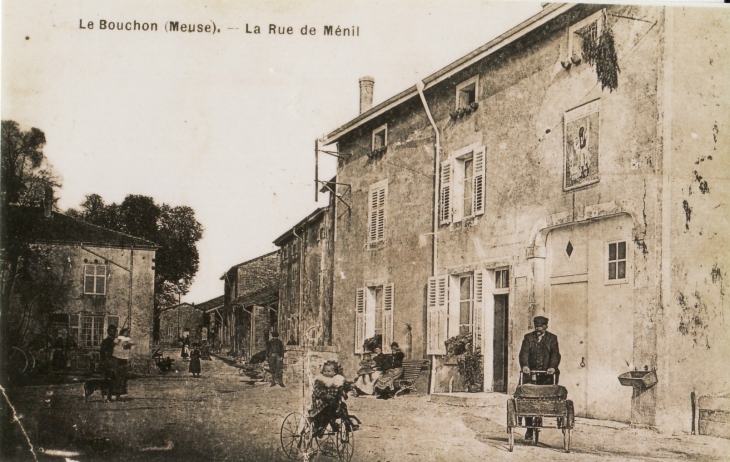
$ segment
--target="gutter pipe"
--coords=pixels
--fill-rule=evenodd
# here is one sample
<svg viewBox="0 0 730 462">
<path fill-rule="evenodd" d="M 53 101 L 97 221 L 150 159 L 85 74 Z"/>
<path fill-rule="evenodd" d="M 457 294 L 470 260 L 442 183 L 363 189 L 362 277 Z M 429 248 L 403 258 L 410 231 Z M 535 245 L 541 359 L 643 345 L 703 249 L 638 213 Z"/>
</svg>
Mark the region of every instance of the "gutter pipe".
<svg viewBox="0 0 730 462">
<path fill-rule="evenodd" d="M 428 118 L 434 130 L 435 134 L 434 170 L 434 178 L 433 182 L 434 186 L 433 209 L 432 250 L 432 276 L 437 276 L 438 258 L 438 242 L 437 238 L 438 224 L 438 204 L 440 180 L 439 175 L 439 163 L 441 150 L 440 145 L 440 133 L 431 113 L 423 91 L 426 85 L 420 79 L 415 85 L 421 100 Z M 433 395 L 435 388 L 435 355 L 432 355 L 431 362 L 431 376 L 429 393 Z"/>
</svg>

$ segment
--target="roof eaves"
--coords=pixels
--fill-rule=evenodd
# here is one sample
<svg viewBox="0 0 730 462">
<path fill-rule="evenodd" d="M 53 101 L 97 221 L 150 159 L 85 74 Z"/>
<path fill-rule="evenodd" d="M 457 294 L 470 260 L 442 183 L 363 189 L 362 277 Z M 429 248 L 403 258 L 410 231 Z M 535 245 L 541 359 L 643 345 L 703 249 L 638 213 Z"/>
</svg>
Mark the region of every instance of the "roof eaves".
<svg viewBox="0 0 730 462">
<path fill-rule="evenodd" d="M 311 222 L 318 218 L 324 213 L 327 207 L 320 207 L 303 219 L 298 223 L 284 233 L 273 241 L 275 245 L 279 246 L 291 236 L 293 235 L 294 230 L 301 228 L 310 222 Z"/>
<path fill-rule="evenodd" d="M 479 48 L 438 71 L 423 79 L 424 90 L 429 89 L 467 67 L 481 60 L 525 35 L 531 31 L 573 8 L 577 4 L 561 3 L 547 4 L 541 11 Z M 394 108 L 417 96 L 418 92 L 414 85 L 365 112 L 328 134 L 322 142 L 324 146 L 332 144 L 353 130 Z"/>
</svg>

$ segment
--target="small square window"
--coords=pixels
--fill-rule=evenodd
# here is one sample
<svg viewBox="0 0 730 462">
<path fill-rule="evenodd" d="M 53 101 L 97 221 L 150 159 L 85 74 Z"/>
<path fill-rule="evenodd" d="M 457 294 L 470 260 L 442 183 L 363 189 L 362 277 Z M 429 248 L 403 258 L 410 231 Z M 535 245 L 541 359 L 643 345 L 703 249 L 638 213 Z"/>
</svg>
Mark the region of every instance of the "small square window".
<svg viewBox="0 0 730 462">
<path fill-rule="evenodd" d="M 474 77 L 458 85 L 456 89 L 456 109 L 464 109 L 471 108 L 472 104 L 477 102 L 478 98 L 478 76 L 474 76 Z"/>
<path fill-rule="evenodd" d="M 611 281 L 626 280 L 627 264 L 626 258 L 627 256 L 627 248 L 626 241 L 620 241 L 616 242 L 608 243 L 608 280 Z"/>
<path fill-rule="evenodd" d="M 503 270 L 495 270 L 495 289 L 504 289 L 509 288 L 509 272 L 508 268 Z"/>
<path fill-rule="evenodd" d="M 372 135 L 372 151 L 376 151 L 386 147 L 388 143 L 387 136 L 387 124 L 374 129 Z"/>
</svg>

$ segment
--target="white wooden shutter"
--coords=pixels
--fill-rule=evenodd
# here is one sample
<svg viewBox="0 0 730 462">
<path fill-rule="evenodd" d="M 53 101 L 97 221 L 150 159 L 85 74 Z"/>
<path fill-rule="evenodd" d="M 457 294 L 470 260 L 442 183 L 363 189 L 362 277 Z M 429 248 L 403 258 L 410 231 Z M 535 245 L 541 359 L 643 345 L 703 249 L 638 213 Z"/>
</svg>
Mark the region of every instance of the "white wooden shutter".
<svg viewBox="0 0 730 462">
<path fill-rule="evenodd" d="M 380 241 L 384 240 L 385 230 L 385 213 L 386 207 L 387 189 L 384 187 L 377 191 L 378 197 L 377 196 L 378 201 L 377 228 L 377 233 L 376 240 Z"/>
<path fill-rule="evenodd" d="M 484 313 L 483 314 L 484 306 L 484 270 L 477 270 L 474 274 L 474 297 L 473 320 L 473 344 L 474 348 L 483 348 L 482 342 L 483 338 L 482 331 L 483 333 Z"/>
<path fill-rule="evenodd" d="M 385 353 L 391 353 L 391 344 L 394 340 L 393 326 L 394 302 L 394 284 L 391 283 L 384 286 L 383 291 L 383 305 L 382 328 L 383 336 L 382 351 Z"/>
<path fill-rule="evenodd" d="M 440 183 L 440 203 L 441 207 L 439 216 L 440 218 L 440 224 L 447 224 L 451 222 L 451 198 L 452 186 L 451 182 L 452 172 L 452 167 L 449 161 L 441 162 Z"/>
<path fill-rule="evenodd" d="M 432 355 L 442 355 L 446 353 L 446 349 L 444 343 L 446 339 L 447 331 L 446 333 L 447 325 L 446 320 L 448 304 L 448 276 L 437 276 L 435 277 L 430 277 L 428 281 L 427 306 L 427 354 Z"/>
<path fill-rule="evenodd" d="M 454 290 L 446 293 L 445 309 L 448 314 L 447 321 L 447 339 L 456 336 L 460 334 L 460 317 L 461 313 L 460 292 L 460 277 L 454 277 L 455 286 Z M 453 277 L 447 276 L 447 281 L 451 282 Z"/>
<path fill-rule="evenodd" d="M 369 242 L 376 242 L 377 240 L 378 211 L 377 205 L 378 203 L 378 198 L 377 189 L 370 189 L 369 208 Z"/>
<path fill-rule="evenodd" d="M 355 353 L 363 353 L 363 345 L 365 338 L 365 289 L 359 288 L 356 292 L 355 319 Z"/>
<path fill-rule="evenodd" d="M 485 165 L 486 161 L 485 157 L 485 148 L 482 147 L 474 151 L 474 161 L 473 166 L 474 170 L 473 183 L 473 198 L 472 196 L 473 205 L 472 209 L 474 215 L 484 214 L 485 190 Z"/>
<path fill-rule="evenodd" d="M 387 187 L 387 183 L 381 182 L 370 186 L 369 197 L 368 230 L 368 242 L 372 243 L 384 240 L 385 235 L 386 215 Z"/>
</svg>

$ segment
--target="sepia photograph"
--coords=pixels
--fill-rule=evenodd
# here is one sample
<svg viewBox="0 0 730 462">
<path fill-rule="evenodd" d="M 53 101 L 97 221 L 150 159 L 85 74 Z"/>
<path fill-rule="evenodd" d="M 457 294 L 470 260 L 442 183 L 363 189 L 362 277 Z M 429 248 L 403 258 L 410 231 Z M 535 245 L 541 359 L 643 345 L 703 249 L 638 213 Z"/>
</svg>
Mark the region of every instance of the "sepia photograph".
<svg viewBox="0 0 730 462">
<path fill-rule="evenodd" d="M 725 461 L 730 453 L 730 306 L 724 281 L 730 272 L 730 8 L 720 0 L 555 3 L 526 0 L 351 0 L 193 0 L 185 1 L 1 0 L 0 386 L 0 460 L 7 461 L 523 461 Z"/>
</svg>

